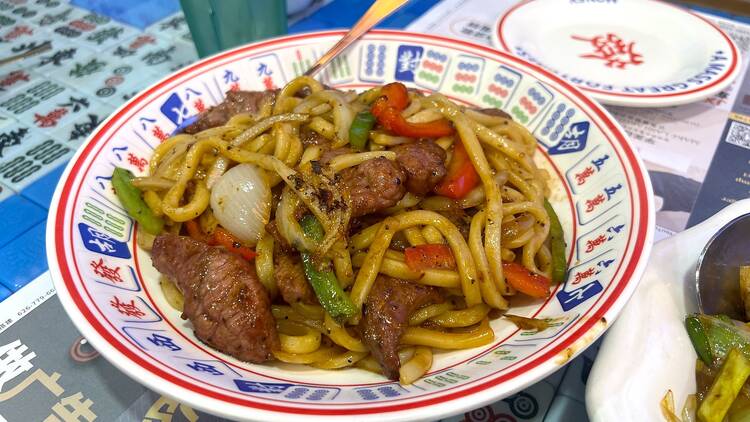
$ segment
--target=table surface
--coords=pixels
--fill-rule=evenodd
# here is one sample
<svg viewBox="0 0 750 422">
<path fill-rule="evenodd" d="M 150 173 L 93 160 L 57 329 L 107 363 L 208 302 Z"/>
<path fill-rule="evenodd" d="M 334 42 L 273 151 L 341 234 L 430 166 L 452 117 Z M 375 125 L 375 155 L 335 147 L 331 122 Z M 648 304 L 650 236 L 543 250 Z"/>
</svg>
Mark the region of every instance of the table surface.
<svg viewBox="0 0 750 422">
<path fill-rule="evenodd" d="M 0 0 L 0 58 L 47 40 L 53 41 L 53 51 L 24 62 L 0 67 L 0 219 L 3 223 L 0 241 L 0 303 L 47 270 L 45 250 L 45 225 L 52 195 L 66 163 L 91 130 L 126 99 L 170 72 L 198 59 L 177 1 L 142 0 L 125 8 L 114 1 L 72 0 L 71 4 L 61 0 Z M 494 420 L 585 421 L 584 395 L 585 383 L 598 349 L 597 343 L 555 374 L 514 397 L 488 407 L 483 414 L 493 416 Z M 372 2 L 364 0 L 334 0 L 291 25 L 290 33 L 351 26 Z M 413 1 L 378 26 L 382 28 L 402 29 L 440 1 L 436 0 Z M 40 88 L 57 91 L 54 102 L 31 103 L 28 94 Z M 750 22 L 750 17 L 718 12 L 726 17 Z M 457 419 L 477 420 L 479 414 L 467 414 Z M 86 15 L 91 9 L 100 15 Z M 87 78 L 94 71 L 99 76 Z"/>
</svg>

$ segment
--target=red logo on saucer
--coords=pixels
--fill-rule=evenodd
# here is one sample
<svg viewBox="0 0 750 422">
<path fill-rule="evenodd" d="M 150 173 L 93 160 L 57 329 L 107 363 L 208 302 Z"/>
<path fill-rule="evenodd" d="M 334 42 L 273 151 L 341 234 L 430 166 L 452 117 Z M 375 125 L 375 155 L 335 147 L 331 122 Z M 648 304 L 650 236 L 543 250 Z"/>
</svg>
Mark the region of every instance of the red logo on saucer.
<svg viewBox="0 0 750 422">
<path fill-rule="evenodd" d="M 579 55 L 583 58 L 604 60 L 606 66 L 614 68 L 624 69 L 627 64 L 636 65 L 643 64 L 642 55 L 634 51 L 634 42 L 627 43 L 615 34 L 611 33 L 588 38 L 575 35 L 570 35 L 573 39 L 590 43 L 594 50 L 594 53 Z"/>
</svg>

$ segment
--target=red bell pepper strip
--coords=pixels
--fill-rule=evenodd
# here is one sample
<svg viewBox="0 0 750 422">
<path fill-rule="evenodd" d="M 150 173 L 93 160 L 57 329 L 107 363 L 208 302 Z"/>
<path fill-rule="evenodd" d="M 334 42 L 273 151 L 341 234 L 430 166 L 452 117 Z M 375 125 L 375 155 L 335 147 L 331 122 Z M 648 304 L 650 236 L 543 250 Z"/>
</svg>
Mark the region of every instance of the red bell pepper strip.
<svg viewBox="0 0 750 422">
<path fill-rule="evenodd" d="M 186 221 L 185 225 L 189 236 L 196 240 L 204 242 L 212 246 L 222 246 L 230 252 L 238 255 L 247 260 L 251 260 L 257 256 L 257 253 L 248 247 L 244 246 L 239 239 L 226 230 L 218 226 L 210 236 L 205 234 L 198 223 L 197 219 Z"/>
<path fill-rule="evenodd" d="M 455 199 L 460 199 L 467 195 L 479 182 L 479 176 L 474 167 L 462 143 L 458 141 L 454 143 L 453 155 L 449 164 L 447 174 L 438 186 L 435 187 L 435 192 L 440 195 Z"/>
<path fill-rule="evenodd" d="M 382 87 L 381 90 L 380 95 L 373 104 L 371 111 L 376 117 L 388 108 L 393 108 L 401 110 L 405 109 L 409 104 L 408 92 L 405 86 L 400 83 L 391 83 Z"/>
<path fill-rule="evenodd" d="M 503 262 L 503 273 L 508 283 L 515 289 L 522 293 L 535 298 L 549 298 L 551 282 L 547 277 L 534 273 L 530 271 L 520 264 L 513 262 Z"/>
<path fill-rule="evenodd" d="M 400 114 L 408 105 L 408 96 L 406 88 L 402 83 L 392 83 L 384 86 L 381 90 L 381 95 L 374 103 L 372 107 L 371 112 L 383 127 L 397 135 L 415 138 L 436 138 L 453 134 L 454 130 L 449 121 L 444 118 L 429 122 L 423 123 L 410 123 Z"/>
<path fill-rule="evenodd" d="M 444 269 L 456 269 L 456 264 L 455 259 L 449 246 L 442 244 L 424 244 L 406 248 L 404 251 L 406 265 L 413 271 L 421 271 L 425 269 L 437 268 Z"/>
<path fill-rule="evenodd" d="M 184 223 L 188 234 L 192 239 L 200 241 L 206 243 L 210 243 L 209 237 L 203 232 L 197 219 L 192 219 L 194 220 L 189 220 Z"/>
<path fill-rule="evenodd" d="M 220 227 L 216 227 L 214 231 L 210 242 L 209 243 L 213 245 L 219 245 L 224 247 L 229 251 L 238 255 L 247 260 L 251 260 L 257 256 L 257 253 L 248 247 L 244 246 L 236 237 L 226 230 Z"/>
</svg>

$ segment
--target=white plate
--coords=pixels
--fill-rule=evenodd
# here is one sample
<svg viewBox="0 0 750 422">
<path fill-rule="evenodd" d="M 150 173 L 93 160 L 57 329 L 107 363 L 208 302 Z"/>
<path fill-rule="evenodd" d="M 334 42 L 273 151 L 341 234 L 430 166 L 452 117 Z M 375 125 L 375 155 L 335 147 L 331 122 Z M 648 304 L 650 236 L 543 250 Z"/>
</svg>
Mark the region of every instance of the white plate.
<svg viewBox="0 0 750 422">
<path fill-rule="evenodd" d="M 496 21 L 492 36 L 495 46 L 544 67 L 576 85 L 602 103 L 622 106 L 655 107 L 684 104 L 701 100 L 719 92 L 734 80 L 741 68 L 739 52 L 732 40 L 721 30 L 705 19 L 684 9 L 656 0 L 579 1 L 571 0 L 528 0 L 514 7 Z"/>
<path fill-rule="evenodd" d="M 281 86 L 308 67 L 343 35 L 341 30 L 289 36 L 248 45 L 205 59 L 169 76 L 126 103 L 95 131 L 70 162 L 53 199 L 47 233 L 49 268 L 62 303 L 81 333 L 110 361 L 128 375 L 152 389 L 203 410 L 231 418 L 273 421 L 290 420 L 350 420 L 369 421 L 435 419 L 479 407 L 514 393 L 550 374 L 593 342 L 618 314 L 637 284 L 646 263 L 653 233 L 654 207 L 648 175 L 620 127 L 603 108 L 570 84 L 513 56 L 485 47 L 445 38 L 395 31 L 371 31 L 322 72 L 321 81 L 333 87 L 360 90 L 394 80 L 425 90 L 437 90 L 462 103 L 478 107 L 503 107 L 534 134 L 539 141 L 537 159 L 549 172 L 554 192 L 551 201 L 564 224 L 573 266 L 569 283 L 557 287 L 550 299 L 512 308 L 515 314 L 556 318 L 553 328 L 540 333 L 519 330 L 505 319 L 492 321 L 497 341 L 481 348 L 436 354 L 431 373 L 408 387 L 356 368 L 334 371 L 284 364 L 253 365 L 218 353 L 196 339 L 189 323 L 167 304 L 158 286 L 158 276 L 147 253 L 136 246 L 134 225 L 114 197 L 108 178 L 116 164 L 143 175 L 153 148 L 198 111 L 221 101 L 227 89 L 256 90 Z"/>
<path fill-rule="evenodd" d="M 677 410 L 681 409 L 688 394 L 695 393 L 695 363 L 697 357 L 684 327 L 684 316 L 698 311 L 695 290 L 695 276 L 698 257 L 708 242 L 719 229 L 732 220 L 750 212 L 750 198 L 731 205 L 697 226 L 655 244 L 644 276 L 634 295 L 616 322 L 608 332 L 596 359 L 588 380 L 586 394 L 587 409 L 592 422 L 625 421 L 663 421 L 659 403 L 669 389 L 673 391 Z"/>
</svg>

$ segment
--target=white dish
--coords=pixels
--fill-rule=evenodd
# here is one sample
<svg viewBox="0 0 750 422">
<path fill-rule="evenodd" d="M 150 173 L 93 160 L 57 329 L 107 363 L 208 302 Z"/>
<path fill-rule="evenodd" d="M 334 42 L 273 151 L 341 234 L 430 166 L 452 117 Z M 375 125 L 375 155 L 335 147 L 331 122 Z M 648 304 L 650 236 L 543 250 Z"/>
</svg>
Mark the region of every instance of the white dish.
<svg viewBox="0 0 750 422">
<path fill-rule="evenodd" d="M 557 319 L 553 327 L 540 333 L 518 330 L 508 320 L 493 320 L 496 342 L 477 349 L 437 353 L 430 374 L 408 387 L 356 368 L 334 371 L 285 364 L 252 365 L 211 350 L 195 338 L 190 323 L 180 319 L 180 313 L 168 306 L 158 286 L 158 275 L 148 255 L 136 246 L 133 224 L 114 197 L 108 178 L 116 164 L 143 175 L 153 148 L 200 110 L 222 101 L 225 91 L 235 89 L 256 90 L 281 86 L 303 71 L 342 36 L 342 30 L 283 37 L 248 45 L 208 58 L 179 71 L 134 97 L 95 131 L 71 161 L 53 198 L 47 234 L 49 268 L 61 302 L 77 327 L 97 350 L 125 373 L 154 390 L 211 413 L 235 419 L 270 420 L 352 420 L 369 421 L 435 419 L 469 410 L 508 396 L 549 375 L 591 344 L 616 316 L 634 290 L 645 267 L 653 233 L 654 215 L 653 197 L 647 173 L 618 124 L 600 105 L 566 82 L 515 57 L 487 47 L 434 36 L 395 31 L 371 31 L 322 72 L 321 81 L 333 87 L 358 90 L 396 80 L 416 88 L 441 91 L 465 105 L 504 108 L 538 138 L 538 161 L 548 169 L 555 190 L 550 202 L 559 212 L 574 262 L 569 283 L 557 286 L 549 300 L 512 308 L 516 314 Z"/>
<path fill-rule="evenodd" d="M 698 311 L 695 290 L 696 267 L 699 256 L 708 242 L 719 229 L 732 220 L 750 212 L 750 198 L 730 205 L 699 225 L 655 244 L 653 248 L 647 269 L 635 294 L 605 337 L 589 377 L 586 392 L 586 406 L 592 422 L 607 421 L 663 421 L 659 404 L 668 390 L 672 390 L 677 409 L 681 409 L 687 396 L 695 392 L 695 364 L 697 356 L 684 327 L 684 316 Z"/>
<path fill-rule="evenodd" d="M 739 73 L 741 63 L 738 49 L 726 34 L 706 19 L 674 5 L 655 0 L 585 1 L 558 0 L 528 0 L 510 9 L 496 21 L 492 35 L 494 46 L 544 67 L 587 92 L 601 103 L 624 106 L 653 107 L 677 105 L 698 101 L 717 93 L 730 84 Z"/>
</svg>

